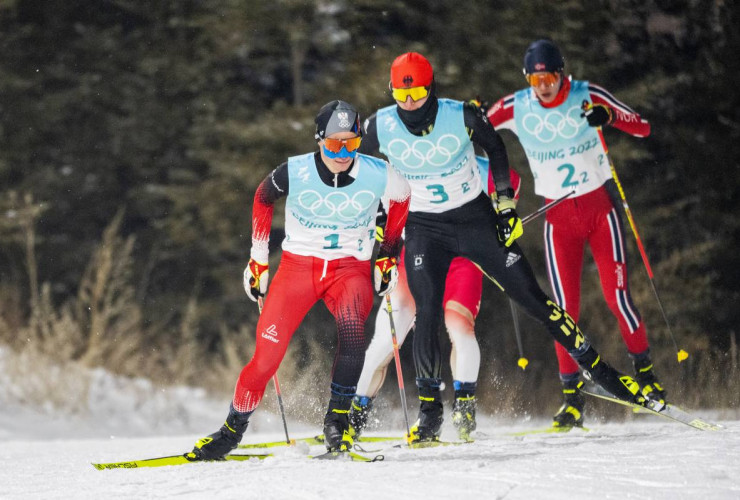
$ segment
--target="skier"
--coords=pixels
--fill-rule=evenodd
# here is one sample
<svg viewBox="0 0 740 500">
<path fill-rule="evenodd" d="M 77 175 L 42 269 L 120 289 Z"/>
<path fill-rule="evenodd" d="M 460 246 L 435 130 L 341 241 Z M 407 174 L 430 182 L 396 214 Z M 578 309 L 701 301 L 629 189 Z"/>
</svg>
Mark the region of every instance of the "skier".
<svg viewBox="0 0 740 500">
<path fill-rule="evenodd" d="M 417 309 L 413 348 L 420 402 L 419 418 L 410 430 L 409 441 L 437 441 L 443 420 L 443 406 L 440 396 L 441 357 L 438 330 L 441 319 L 445 276 L 452 260 L 457 256 L 468 258 L 526 311 L 544 325 L 552 336 L 565 347 L 594 380 L 619 398 L 644 404 L 645 399 L 632 377 L 623 376 L 602 360 L 566 311 L 549 299 L 539 287 L 529 264 L 515 240 L 522 234 L 522 223 L 515 209 L 514 192 L 510 182 L 508 160 L 503 141 L 478 107 L 453 100 L 437 98 L 432 66 L 421 54 L 410 52 L 397 57 L 391 65 L 390 89 L 396 104 L 380 110 L 367 121 L 363 152 L 373 153 L 379 150 L 409 181 L 412 192 L 409 215 L 406 227 L 404 256 L 409 286 Z M 490 199 L 481 191 L 481 181 L 474 155 L 474 142 L 486 152 L 496 186 L 495 211 Z"/>
<path fill-rule="evenodd" d="M 451 418 L 461 440 L 470 440 L 470 435 L 476 428 L 476 414 L 477 406 L 475 397 L 480 363 L 480 350 L 475 334 L 475 321 L 480 309 L 482 290 L 482 273 L 471 261 L 461 257 L 454 257 L 451 262 L 446 277 L 443 301 L 444 323 L 451 342 L 450 364 L 453 378 L 454 396 Z M 365 361 L 350 412 L 350 432 L 358 437 L 365 428 L 376 397 L 385 380 L 389 363 L 393 357 L 393 346 L 387 309 L 382 307 L 377 310 L 374 335 L 365 355 Z M 416 308 L 408 286 L 404 257 L 399 260 L 399 283 L 390 295 L 398 345 L 402 345 L 414 323 Z M 488 179 L 485 192 L 490 195 L 495 189 L 486 159 L 477 157 L 481 178 Z M 381 213 L 377 221 L 377 240 L 382 242 L 385 214 Z M 515 171 L 511 170 L 511 179 L 518 199 L 520 179 Z"/>
<path fill-rule="evenodd" d="M 376 214 L 381 197 L 386 196 L 390 200 L 384 242 L 379 251 L 374 268 L 375 290 L 381 295 L 391 292 L 397 281 L 396 259 L 400 250 L 401 234 L 408 212 L 410 189 L 405 179 L 384 161 L 358 153 L 362 137 L 359 115 L 353 106 L 343 101 L 332 101 L 321 108 L 315 120 L 319 151 L 290 158 L 270 173 L 259 186 L 254 197 L 251 258 L 244 272 L 244 289 L 251 300 L 258 301 L 266 294 L 264 306 L 257 325 L 256 349 L 252 358 L 240 374 L 226 421 L 219 431 L 198 441 L 187 457 L 193 460 L 220 459 L 237 446 L 248 424 L 248 419 L 259 403 L 269 380 L 276 373 L 293 334 L 311 307 L 321 298 L 335 317 L 338 331 L 338 345 L 332 373 L 331 396 L 324 422 L 325 443 L 329 451 L 348 451 L 353 443 L 348 431 L 348 413 L 364 360 L 364 325 L 372 307 L 372 288 L 368 264 L 373 250 Z M 274 203 L 286 196 L 285 231 L 282 260 L 268 293 L 268 245 Z"/>
<path fill-rule="evenodd" d="M 599 272 L 603 293 L 609 307 L 616 318 L 644 396 L 659 400 L 665 399 L 665 393 L 654 372 L 644 323 L 632 301 L 629 290 L 623 225 L 609 188 L 613 186 L 606 146 L 600 127 L 611 126 L 638 137 L 644 137 L 650 134 L 650 124 L 600 86 L 584 81 L 572 80 L 564 75 L 564 60 L 558 47 L 550 39 L 533 41 L 525 53 L 523 70 L 530 87 L 503 98 L 487 111 L 490 122 L 497 130 L 508 129 L 516 134 L 526 153 L 535 182 L 535 192 L 548 202 L 575 190 L 575 194 L 547 212 L 545 226 L 545 248 L 550 282 L 559 306 L 568 310 L 577 322 L 580 310 L 580 282 L 585 244 L 589 245 Z M 565 428 L 583 425 L 584 398 L 580 390 L 578 365 L 563 346 L 555 343 L 565 402 L 554 416 L 554 426 Z"/>
</svg>

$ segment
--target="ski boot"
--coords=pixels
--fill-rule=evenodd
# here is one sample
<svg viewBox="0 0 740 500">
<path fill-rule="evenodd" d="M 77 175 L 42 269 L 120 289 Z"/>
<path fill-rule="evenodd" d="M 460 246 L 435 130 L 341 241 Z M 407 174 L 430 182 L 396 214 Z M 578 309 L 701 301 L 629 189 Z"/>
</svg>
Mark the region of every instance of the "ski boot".
<svg viewBox="0 0 740 500">
<path fill-rule="evenodd" d="M 475 395 L 476 383 L 474 382 L 467 383 L 458 381 L 454 381 L 455 395 L 451 416 L 453 424 L 458 432 L 459 439 L 463 441 L 471 441 L 470 435 L 476 428 L 476 411 L 477 407 Z"/>
<path fill-rule="evenodd" d="M 563 380 L 563 389 L 564 403 L 553 418 L 553 427 L 562 430 L 569 430 L 574 427 L 583 427 L 583 414 L 585 403 L 585 398 L 580 389 L 584 382 L 579 381 L 578 373 L 572 378 Z"/>
<path fill-rule="evenodd" d="M 344 451 L 351 451 L 353 444 L 353 439 L 349 431 L 349 413 L 353 395 L 344 394 L 340 395 L 335 392 L 335 384 L 332 384 L 332 394 L 324 421 L 324 425 L 323 429 L 325 446 L 329 452 Z"/>
<path fill-rule="evenodd" d="M 637 381 L 640 385 L 642 394 L 646 399 L 665 402 L 666 393 L 662 386 L 659 382 L 654 372 L 653 366 L 648 349 L 644 353 L 638 354 L 629 354 L 632 359 Z"/>
<path fill-rule="evenodd" d="M 622 374 L 613 368 L 607 363 L 601 359 L 600 355 L 588 344 L 584 344 L 581 349 L 570 352 L 571 356 L 577 361 L 584 371 L 584 375 L 590 380 L 599 385 L 619 399 L 643 406 L 647 406 L 647 401 L 644 395 L 640 391 L 640 386 L 632 377 Z"/>
<path fill-rule="evenodd" d="M 351 436 L 355 439 L 359 438 L 367 424 L 370 412 L 373 406 L 373 399 L 367 396 L 356 396 L 353 398 L 349 416 L 349 431 Z"/>
<path fill-rule="evenodd" d="M 419 398 L 421 402 L 420 407 L 418 420 L 414 423 L 409 431 L 408 442 L 413 443 L 439 441 L 443 420 L 443 405 L 441 401 L 440 384 L 439 379 L 417 379 L 417 385 L 419 388 Z"/>
<path fill-rule="evenodd" d="M 248 425 L 248 420 L 252 412 L 242 413 L 238 412 L 231 406 L 226 421 L 219 431 L 206 437 L 202 438 L 197 441 L 193 450 L 185 455 L 187 459 L 192 461 L 215 460 L 223 460 L 226 455 L 237 447 Z"/>
</svg>

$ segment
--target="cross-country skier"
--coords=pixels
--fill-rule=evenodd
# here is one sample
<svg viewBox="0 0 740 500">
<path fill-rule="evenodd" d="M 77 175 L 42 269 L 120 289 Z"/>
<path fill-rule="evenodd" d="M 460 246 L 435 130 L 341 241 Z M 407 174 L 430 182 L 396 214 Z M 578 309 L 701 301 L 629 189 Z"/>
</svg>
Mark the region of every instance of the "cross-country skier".
<svg viewBox="0 0 740 500">
<path fill-rule="evenodd" d="M 558 305 L 567 310 L 577 322 L 580 310 L 580 285 L 584 247 L 588 243 L 598 269 L 604 296 L 610 309 L 616 318 L 644 395 L 654 399 L 664 399 L 665 393 L 654 372 L 644 323 L 633 302 L 629 291 L 623 223 L 609 188 L 613 186 L 606 146 L 601 128 L 608 125 L 640 138 L 650 134 L 650 124 L 601 87 L 586 81 L 572 80 L 564 75 L 564 60 L 556 44 L 549 39 L 533 41 L 525 53 L 523 70 L 530 87 L 504 97 L 488 110 L 489 121 L 497 130 L 508 129 L 516 134 L 525 151 L 535 182 L 535 192 L 548 202 L 575 190 L 575 194 L 547 212 L 545 226 L 545 247 L 549 278 Z M 554 427 L 582 426 L 584 402 L 580 389 L 578 365 L 563 346 L 555 343 L 565 402 L 554 417 Z"/>
<path fill-rule="evenodd" d="M 475 321 L 480 309 L 482 289 L 482 273 L 473 263 L 463 257 L 454 257 L 446 275 L 443 301 L 444 323 L 451 342 L 450 365 L 453 378 L 454 396 L 451 418 L 461 440 L 470 440 L 470 434 L 476 429 L 476 392 L 480 361 L 480 351 L 475 332 Z M 366 426 L 375 398 L 384 382 L 389 364 L 394 355 L 388 315 L 385 307 L 380 307 L 376 314 L 374 335 L 365 355 L 365 362 L 350 413 L 351 431 L 358 437 Z M 413 326 L 416 308 L 408 286 L 404 258 L 399 260 L 399 283 L 390 295 L 398 345 L 402 345 Z M 491 176 L 487 159 L 478 157 L 478 164 L 482 179 L 487 179 L 485 192 L 489 195 L 496 190 Z M 517 197 L 520 183 L 519 175 L 511 169 L 511 178 Z M 378 240 L 382 241 L 383 214 L 378 219 Z"/>
<path fill-rule="evenodd" d="M 623 376 L 602 360 L 566 311 L 548 298 L 540 288 L 526 258 L 515 241 L 522 233 L 522 223 L 514 207 L 514 191 L 511 187 L 507 154 L 502 140 L 478 107 L 458 101 L 437 98 L 432 66 L 421 54 L 411 52 L 401 55 L 392 63 L 390 88 L 396 104 L 379 110 L 367 123 L 363 152 L 381 151 L 410 182 L 412 193 L 410 211 L 406 227 L 404 255 L 409 286 L 417 309 L 413 348 L 420 402 L 419 418 L 410 430 L 412 441 L 438 440 L 443 417 L 443 407 L 440 395 L 441 357 L 438 329 L 441 322 L 445 277 L 451 262 L 458 255 L 473 262 L 528 313 L 542 323 L 553 337 L 564 346 L 595 381 L 620 398 L 644 404 L 645 400 L 633 378 Z M 474 142 L 487 153 L 496 187 L 496 211 L 482 189 L 474 153 Z"/>
<path fill-rule="evenodd" d="M 373 287 L 368 266 L 374 243 L 376 215 L 381 196 L 390 199 L 384 240 L 374 265 L 375 289 L 381 296 L 390 293 L 397 282 L 396 260 L 400 250 L 401 234 L 408 212 L 410 190 L 407 181 L 383 160 L 357 153 L 363 136 L 359 116 L 354 107 L 344 101 L 332 101 L 321 108 L 315 120 L 319 151 L 289 158 L 266 177 L 256 191 L 253 209 L 252 247 L 249 262 L 244 272 L 244 287 L 250 299 L 257 301 L 265 294 L 264 308 L 257 324 L 256 348 L 253 357 L 240 374 L 226 421 L 219 431 L 198 441 L 188 457 L 194 460 L 219 459 L 237 446 L 247 426 L 249 417 L 259 404 L 269 380 L 276 373 L 293 334 L 309 310 L 318 301 L 322 299 L 335 318 L 338 332 L 338 345 L 332 373 L 331 396 L 324 422 L 325 443 L 329 451 L 346 451 L 352 447 L 352 439 L 348 432 L 348 414 L 363 363 L 365 347 L 364 326 L 372 307 Z M 274 203 L 282 197 L 286 197 L 285 226 L 282 260 L 268 293 L 268 244 Z"/>
</svg>

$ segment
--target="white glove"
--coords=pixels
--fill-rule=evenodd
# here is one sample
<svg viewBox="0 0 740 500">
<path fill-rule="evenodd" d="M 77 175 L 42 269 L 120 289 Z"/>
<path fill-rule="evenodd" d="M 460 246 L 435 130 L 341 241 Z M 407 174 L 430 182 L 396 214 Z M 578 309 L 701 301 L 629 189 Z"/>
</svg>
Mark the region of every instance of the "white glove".
<svg viewBox="0 0 740 500">
<path fill-rule="evenodd" d="M 398 274 L 397 259 L 394 257 L 381 257 L 376 259 L 374 267 L 374 278 L 375 290 L 380 296 L 384 296 L 393 291 L 398 282 Z"/>
<path fill-rule="evenodd" d="M 253 259 L 250 259 L 248 264 L 244 271 L 243 278 L 243 282 L 244 288 L 248 296 L 252 301 L 257 302 L 260 297 L 264 296 L 267 290 L 269 277 L 268 263 L 263 264 L 258 262 Z"/>
</svg>

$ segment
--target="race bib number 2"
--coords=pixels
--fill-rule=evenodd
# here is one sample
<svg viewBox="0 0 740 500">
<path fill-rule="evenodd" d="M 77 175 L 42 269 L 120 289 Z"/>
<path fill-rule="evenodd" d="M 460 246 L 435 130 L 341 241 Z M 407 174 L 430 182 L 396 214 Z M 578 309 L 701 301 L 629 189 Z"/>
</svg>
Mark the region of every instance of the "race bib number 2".
<svg viewBox="0 0 740 500">
<path fill-rule="evenodd" d="M 577 188 L 580 184 L 584 184 L 589 182 L 588 174 L 585 170 L 576 174 L 576 168 L 571 164 L 563 164 L 558 167 L 557 170 L 564 175 L 561 186 L 566 189 Z"/>
</svg>

